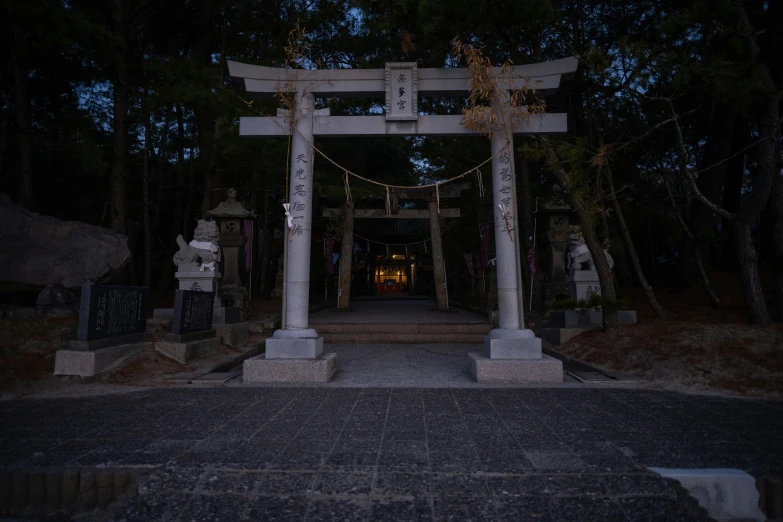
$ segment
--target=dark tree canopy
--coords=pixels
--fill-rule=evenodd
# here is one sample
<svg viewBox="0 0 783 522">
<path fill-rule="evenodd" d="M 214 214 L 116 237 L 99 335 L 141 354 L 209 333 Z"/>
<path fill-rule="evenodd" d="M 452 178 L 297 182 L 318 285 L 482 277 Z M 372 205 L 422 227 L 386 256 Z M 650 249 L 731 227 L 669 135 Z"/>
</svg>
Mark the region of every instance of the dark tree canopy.
<svg viewBox="0 0 783 522">
<path fill-rule="evenodd" d="M 783 3 L 759 0 L 628 1 L 562 0 L 486 1 L 378 0 L 98 1 L 8 0 L 0 10 L 0 24 L 9 50 L 0 57 L 0 189 L 24 206 L 41 213 L 110 227 L 127 234 L 135 260 L 128 276 L 165 290 L 171 278 L 170 258 L 177 233 L 190 234 L 195 219 L 222 199 L 226 187 L 237 187 L 241 198 L 264 214 L 269 233 L 282 219 L 287 144 L 285 139 L 246 140 L 238 136 L 238 116 L 275 113 L 278 100 L 257 101 L 248 107 L 243 89 L 230 83 L 225 64 L 228 59 L 275 67 L 286 66 L 290 34 L 297 26 L 305 29 L 306 54 L 295 66 L 306 68 L 379 68 L 390 61 L 416 61 L 420 67 L 462 67 L 452 52 L 453 38 L 480 48 L 493 63 L 523 64 L 577 55 L 580 71 L 547 100 L 548 111 L 569 112 L 568 136 L 517 139 L 517 171 L 523 229 L 530 226 L 535 201 L 563 192 L 572 204 L 579 200 L 582 231 L 612 246 L 617 282 L 677 291 L 725 271 L 738 274 L 750 321 L 764 323 L 773 318 L 773 298 L 783 299 L 783 185 L 780 142 L 783 35 Z M 447 178 L 487 158 L 485 139 L 368 139 L 319 140 L 317 146 L 342 166 L 381 181 L 407 184 Z M 463 204 L 467 217 L 447 231 L 447 256 L 477 249 L 478 234 L 473 231 L 489 204 L 472 191 Z M 323 203 L 338 205 L 345 198 L 341 171 L 323 161 L 317 166 L 316 190 Z M 384 100 L 317 99 L 335 114 L 377 114 Z M 460 114 L 466 99 L 421 99 L 422 113 Z M 375 195 L 379 189 L 357 183 L 354 196 Z"/>
</svg>

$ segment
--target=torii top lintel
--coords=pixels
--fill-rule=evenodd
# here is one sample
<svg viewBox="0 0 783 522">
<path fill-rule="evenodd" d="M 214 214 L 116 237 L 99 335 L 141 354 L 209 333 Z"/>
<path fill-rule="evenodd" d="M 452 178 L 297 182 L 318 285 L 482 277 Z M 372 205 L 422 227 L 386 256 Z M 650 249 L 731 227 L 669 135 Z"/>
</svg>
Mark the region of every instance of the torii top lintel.
<svg viewBox="0 0 783 522">
<path fill-rule="evenodd" d="M 346 69 L 296 70 L 253 65 L 228 60 L 229 75 L 234 81 L 244 85 L 247 92 L 256 97 L 271 97 L 281 90 L 295 90 L 306 89 L 313 94 L 328 97 L 375 97 L 385 93 L 385 69 Z M 547 62 L 512 66 L 501 80 L 503 87 L 510 89 L 520 88 L 526 84 L 540 91 L 551 91 L 559 88 L 561 76 L 573 73 L 577 70 L 578 60 L 575 56 Z M 467 68 L 417 68 L 418 82 L 418 93 L 430 96 L 466 96 L 469 91 L 469 72 Z"/>
<path fill-rule="evenodd" d="M 228 61 L 229 71 L 233 80 L 243 84 L 250 95 L 256 97 L 271 97 L 280 92 L 305 92 L 312 96 L 335 97 L 378 97 L 386 95 L 385 115 L 348 116 L 331 116 L 328 108 L 312 112 L 312 135 L 317 136 L 340 137 L 365 136 L 456 136 L 476 135 L 477 131 L 462 126 L 462 115 L 419 115 L 417 108 L 418 96 L 468 96 L 470 84 L 469 70 L 465 68 L 419 69 L 415 62 L 387 63 L 385 69 L 294 70 L 258 66 Z M 576 71 L 579 61 L 572 57 L 553 61 L 511 67 L 503 74 L 496 68 L 501 86 L 509 90 L 530 86 L 541 92 L 554 91 L 559 87 L 561 78 Z M 283 112 L 275 117 L 240 117 L 240 136 L 286 136 L 290 134 L 290 123 Z M 567 115 L 558 113 L 532 114 L 513 130 L 514 134 L 534 133 L 540 134 L 567 132 Z"/>
</svg>

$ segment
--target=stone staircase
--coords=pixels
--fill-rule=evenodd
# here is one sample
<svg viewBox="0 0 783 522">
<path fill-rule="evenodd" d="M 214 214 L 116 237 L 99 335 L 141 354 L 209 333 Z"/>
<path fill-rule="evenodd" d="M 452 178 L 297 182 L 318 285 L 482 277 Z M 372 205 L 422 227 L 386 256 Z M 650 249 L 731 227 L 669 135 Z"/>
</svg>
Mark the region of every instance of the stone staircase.
<svg viewBox="0 0 783 522">
<path fill-rule="evenodd" d="M 324 338 L 325 343 L 341 344 L 354 343 L 371 343 L 375 344 L 384 343 L 395 344 L 399 343 L 412 344 L 451 343 L 482 344 L 485 336 L 492 328 L 490 323 L 412 323 L 403 324 L 397 323 L 365 323 L 359 324 L 329 323 L 311 324 Z"/>
</svg>

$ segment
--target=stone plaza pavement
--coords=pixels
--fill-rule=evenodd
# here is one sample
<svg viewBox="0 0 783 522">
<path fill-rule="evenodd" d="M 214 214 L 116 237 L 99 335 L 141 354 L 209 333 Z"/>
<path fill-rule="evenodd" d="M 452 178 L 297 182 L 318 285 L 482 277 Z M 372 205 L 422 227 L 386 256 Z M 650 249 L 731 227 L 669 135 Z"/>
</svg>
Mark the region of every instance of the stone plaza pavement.
<svg viewBox="0 0 783 522">
<path fill-rule="evenodd" d="M 96 468 L 136 468 L 149 474 L 134 497 L 112 509 L 111 520 L 228 520 L 301 521 L 350 520 L 677 521 L 710 520 L 682 489 L 645 470 L 647 466 L 692 468 L 733 467 L 757 474 L 783 472 L 783 402 L 690 395 L 666 391 L 579 388 L 436 389 L 235 387 L 198 389 L 171 388 L 93 397 L 8 400 L 0 402 L 0 471 Z"/>
</svg>

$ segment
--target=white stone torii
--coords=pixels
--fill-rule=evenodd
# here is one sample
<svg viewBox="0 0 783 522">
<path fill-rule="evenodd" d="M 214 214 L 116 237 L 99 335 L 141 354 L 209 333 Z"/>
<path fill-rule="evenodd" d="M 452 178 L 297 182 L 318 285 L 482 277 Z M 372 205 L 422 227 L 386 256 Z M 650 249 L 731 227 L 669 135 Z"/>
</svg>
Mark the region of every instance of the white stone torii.
<svg viewBox="0 0 783 522">
<path fill-rule="evenodd" d="M 235 82 L 242 83 L 251 97 L 271 98 L 282 91 L 295 93 L 294 130 L 290 128 L 292 117 L 284 115 L 240 118 L 240 136 L 291 136 L 290 204 L 291 224 L 287 266 L 286 327 L 267 340 L 265 357 L 246 361 L 245 380 L 329 380 L 335 369 L 334 354 L 323 355 L 323 338 L 308 324 L 314 137 L 397 136 L 475 136 L 481 133 L 463 127 L 461 115 L 418 115 L 418 95 L 468 97 L 470 85 L 469 71 L 464 68 L 439 69 L 419 68 L 415 62 L 387 63 L 385 69 L 294 70 L 266 67 L 228 61 L 229 73 Z M 491 139 L 493 200 L 497 262 L 499 326 L 485 338 L 485 355 L 471 354 L 470 369 L 477 380 L 562 380 L 562 366 L 556 379 L 558 361 L 541 355 L 541 342 L 531 330 L 523 329 L 518 292 L 515 245 L 507 224 L 516 222 L 510 197 L 516 192 L 513 157 L 513 134 L 536 133 L 562 133 L 567 131 L 567 114 L 535 114 L 508 134 L 494 133 Z M 578 59 L 571 57 L 554 61 L 510 67 L 502 77 L 498 67 L 495 71 L 502 89 L 512 90 L 530 86 L 543 93 L 557 90 L 563 76 L 577 71 Z M 386 114 L 377 116 L 331 116 L 327 110 L 314 111 L 315 97 L 379 97 L 386 95 Z M 283 367 L 281 359 L 290 359 Z"/>
</svg>

